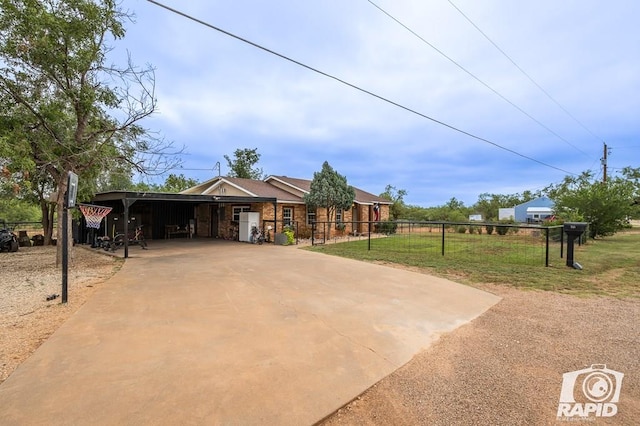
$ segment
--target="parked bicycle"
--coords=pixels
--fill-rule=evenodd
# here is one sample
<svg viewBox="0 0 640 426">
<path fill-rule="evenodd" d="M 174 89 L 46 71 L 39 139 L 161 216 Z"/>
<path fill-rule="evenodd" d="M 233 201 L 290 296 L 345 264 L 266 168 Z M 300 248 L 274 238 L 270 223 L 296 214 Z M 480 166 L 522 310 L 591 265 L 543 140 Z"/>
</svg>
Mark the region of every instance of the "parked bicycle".
<svg viewBox="0 0 640 426">
<path fill-rule="evenodd" d="M 114 251 L 124 246 L 126 237 L 124 233 L 120 233 L 115 235 L 113 239 L 106 237 L 101 238 L 100 246 L 106 251 Z M 144 234 L 142 230 L 143 225 L 139 225 L 135 227 L 133 232 L 129 234 L 128 241 L 128 246 L 135 245 L 139 245 L 143 249 L 147 250 L 147 242 L 145 241 Z"/>
<path fill-rule="evenodd" d="M 260 246 L 265 240 L 265 238 L 263 233 L 259 228 L 254 226 L 251 231 L 251 242 L 255 244 L 257 242 Z"/>
</svg>

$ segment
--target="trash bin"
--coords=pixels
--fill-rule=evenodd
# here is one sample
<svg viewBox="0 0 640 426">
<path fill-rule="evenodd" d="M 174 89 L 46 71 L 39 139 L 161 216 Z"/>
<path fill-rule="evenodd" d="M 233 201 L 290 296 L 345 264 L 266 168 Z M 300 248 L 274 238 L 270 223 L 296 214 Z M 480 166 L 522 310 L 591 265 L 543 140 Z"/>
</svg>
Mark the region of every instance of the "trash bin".
<svg viewBox="0 0 640 426">
<path fill-rule="evenodd" d="M 288 238 L 286 234 L 284 233 L 275 233 L 274 242 L 275 245 L 288 245 Z"/>
</svg>

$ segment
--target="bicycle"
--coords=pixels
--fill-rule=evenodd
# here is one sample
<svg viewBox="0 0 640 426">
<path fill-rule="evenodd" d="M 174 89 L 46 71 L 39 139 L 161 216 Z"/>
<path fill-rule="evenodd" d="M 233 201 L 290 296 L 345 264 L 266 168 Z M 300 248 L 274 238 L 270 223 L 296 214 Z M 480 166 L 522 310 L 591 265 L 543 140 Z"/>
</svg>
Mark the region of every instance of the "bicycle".
<svg viewBox="0 0 640 426">
<path fill-rule="evenodd" d="M 265 238 L 261 230 L 258 228 L 254 226 L 251 231 L 251 242 L 255 244 L 256 242 L 257 244 L 262 245 L 265 240 Z"/>
<path fill-rule="evenodd" d="M 120 233 L 115 235 L 112 241 L 107 237 L 102 239 L 101 247 L 106 251 L 110 250 L 113 252 L 119 248 L 124 246 L 125 240 L 125 233 Z M 142 229 L 142 225 L 137 225 L 133 233 L 129 235 L 128 242 L 129 245 L 139 245 L 142 249 L 146 250 L 147 246 Z"/>
</svg>

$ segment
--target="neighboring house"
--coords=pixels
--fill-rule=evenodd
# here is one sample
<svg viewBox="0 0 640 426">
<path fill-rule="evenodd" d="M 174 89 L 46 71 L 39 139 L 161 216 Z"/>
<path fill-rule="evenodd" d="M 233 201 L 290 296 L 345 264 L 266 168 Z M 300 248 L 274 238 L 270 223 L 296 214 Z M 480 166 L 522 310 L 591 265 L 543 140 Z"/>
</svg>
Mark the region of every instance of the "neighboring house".
<svg viewBox="0 0 640 426">
<path fill-rule="evenodd" d="M 284 226 L 295 224 L 299 234 L 310 234 L 312 221 L 327 222 L 326 209 L 322 208 L 315 210 L 308 209 L 303 198 L 310 190 L 311 180 L 292 178 L 285 176 L 269 176 L 264 181 L 218 176 L 181 192 L 185 195 L 211 196 L 214 203 L 197 205 L 195 216 L 197 236 L 211 237 L 234 238 L 241 212 L 259 212 L 261 225 L 270 226 L 277 232 L 282 232 Z M 348 233 L 367 233 L 370 227 L 366 222 L 388 220 L 390 201 L 358 189 L 354 187 L 356 195 L 353 206 L 348 210 L 337 212 L 332 221 L 347 224 Z M 235 197 L 244 200 L 244 202 L 226 202 L 226 197 Z M 275 199 L 275 202 L 265 202 L 264 199 Z M 256 198 L 255 203 L 250 200 Z"/>
<path fill-rule="evenodd" d="M 521 204 L 514 207 L 514 218 L 516 222 L 525 223 L 539 223 L 550 217 L 554 214 L 554 203 L 549 197 L 540 197 Z"/>
</svg>

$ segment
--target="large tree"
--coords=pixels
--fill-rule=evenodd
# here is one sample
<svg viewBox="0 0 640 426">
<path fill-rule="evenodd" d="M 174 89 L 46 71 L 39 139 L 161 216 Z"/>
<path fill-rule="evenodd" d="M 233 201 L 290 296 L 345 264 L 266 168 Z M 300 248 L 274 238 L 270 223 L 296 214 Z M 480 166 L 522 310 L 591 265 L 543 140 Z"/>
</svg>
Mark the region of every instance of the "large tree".
<svg viewBox="0 0 640 426">
<path fill-rule="evenodd" d="M 407 207 L 404 202 L 404 198 L 407 194 L 407 191 L 403 189 L 398 189 L 390 184 L 385 187 L 385 191 L 379 195 L 380 197 L 388 200 L 393 203 L 390 208 L 390 220 L 397 220 L 403 218 L 406 213 Z"/>
<path fill-rule="evenodd" d="M 584 172 L 578 176 L 568 176 L 559 184 L 550 186 L 547 190 L 549 195 L 554 201 L 556 214 L 564 220 L 585 221 L 590 223 L 589 236 L 593 238 L 612 235 L 626 226 L 629 218 L 637 216 L 639 207 L 636 203 L 640 196 L 640 169 L 624 168 L 620 175 L 611 178 L 604 182 L 595 180 L 593 172 Z"/>
<path fill-rule="evenodd" d="M 308 209 L 314 209 L 320 207 L 325 208 L 327 212 L 327 222 L 332 223 L 337 210 L 346 210 L 351 207 L 355 199 L 355 191 L 353 187 L 348 185 L 346 177 L 340 174 L 331 167 L 327 161 L 325 161 L 320 172 L 315 172 L 310 187 L 309 193 L 304 195 L 304 200 Z M 331 226 L 328 226 L 329 230 L 327 238 L 330 238 L 330 232 Z"/>
<path fill-rule="evenodd" d="M 123 66 L 107 63 L 107 57 L 112 48 L 109 43 L 125 37 L 123 22 L 132 18 L 112 0 L 0 0 L 0 96 L 4 105 L 10 101 L 11 107 L 2 112 L 8 124 L 2 130 L 13 149 L 7 159 L 10 169 L 24 152 L 33 162 L 33 176 L 42 190 L 45 198 L 50 191 L 58 213 L 58 235 L 60 235 L 64 195 L 66 191 L 68 171 L 78 174 L 81 182 L 94 180 L 115 164 L 142 173 L 167 168 L 176 164 L 171 145 L 156 137 L 141 126 L 140 122 L 155 111 L 153 68 L 137 68 L 130 60 Z"/>
<path fill-rule="evenodd" d="M 257 153 L 257 148 L 251 149 L 246 148 L 244 149 L 236 149 L 234 153 L 234 157 L 232 160 L 229 156 L 225 155 L 224 156 L 230 169 L 229 176 L 234 177 L 258 180 L 263 179 L 264 175 L 262 168 L 253 167 L 260 161 L 261 154 Z"/>
</svg>

